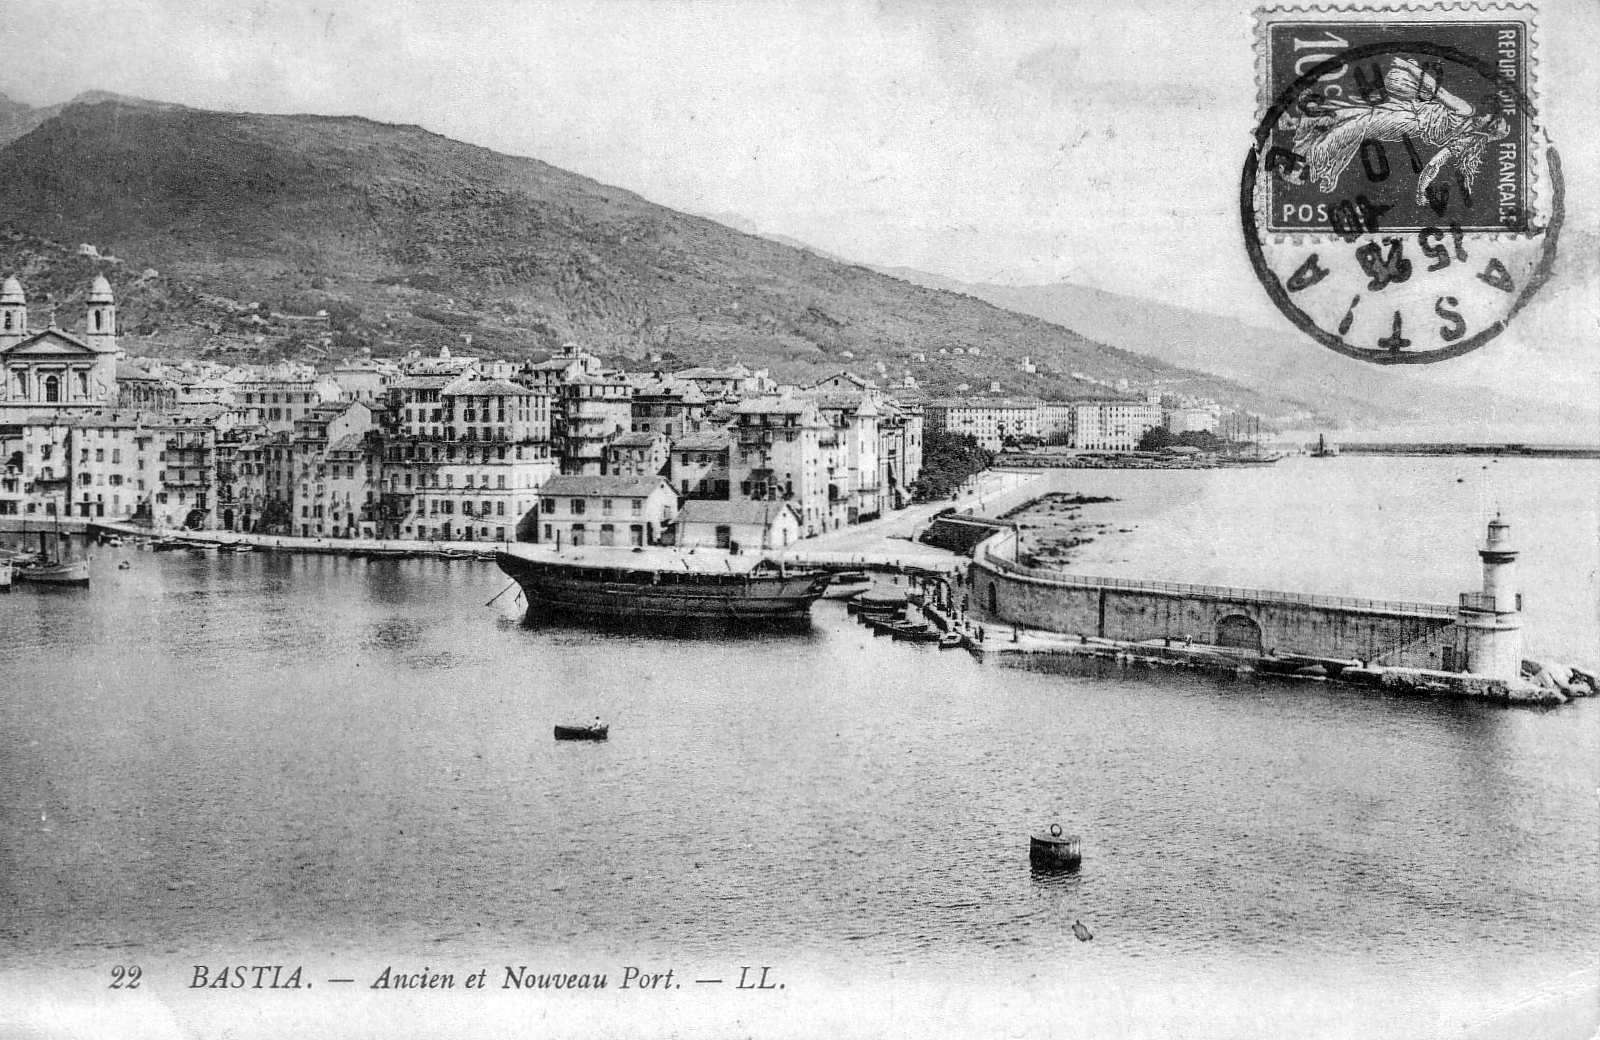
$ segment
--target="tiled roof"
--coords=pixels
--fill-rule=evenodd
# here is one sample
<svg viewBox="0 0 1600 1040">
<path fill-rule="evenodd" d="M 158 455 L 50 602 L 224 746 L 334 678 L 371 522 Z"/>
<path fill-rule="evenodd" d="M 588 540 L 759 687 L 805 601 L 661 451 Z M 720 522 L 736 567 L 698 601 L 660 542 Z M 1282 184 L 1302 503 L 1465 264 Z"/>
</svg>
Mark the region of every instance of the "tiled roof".
<svg viewBox="0 0 1600 1040">
<path fill-rule="evenodd" d="M 451 396 L 537 396 L 533 390 L 505 380 L 475 380 L 451 388 L 445 392 Z"/>
<path fill-rule="evenodd" d="M 768 525 L 779 514 L 785 510 L 793 511 L 792 505 L 786 502 L 762 501 L 747 499 L 725 500 L 691 500 L 683 504 L 677 516 L 678 524 L 753 524 Z"/>
<path fill-rule="evenodd" d="M 539 489 L 541 495 L 551 496 L 556 495 L 583 497 L 607 496 L 624 497 L 645 497 L 662 487 L 670 488 L 662 478 L 652 477 L 577 475 L 558 475 L 550 477 Z"/>
<path fill-rule="evenodd" d="M 724 451 L 730 448 L 730 436 L 724 429 L 717 431 L 688 433 L 674 441 L 671 446 L 673 451 Z"/>
</svg>

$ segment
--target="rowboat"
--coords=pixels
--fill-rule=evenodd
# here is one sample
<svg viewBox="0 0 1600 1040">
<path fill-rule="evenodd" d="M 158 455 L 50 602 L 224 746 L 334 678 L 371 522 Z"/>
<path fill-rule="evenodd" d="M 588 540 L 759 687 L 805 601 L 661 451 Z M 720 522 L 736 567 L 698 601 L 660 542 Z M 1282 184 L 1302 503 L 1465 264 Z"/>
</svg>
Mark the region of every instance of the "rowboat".
<svg viewBox="0 0 1600 1040">
<path fill-rule="evenodd" d="M 603 741 L 607 739 L 609 726 L 605 724 L 591 725 L 567 726 L 558 725 L 554 726 L 554 738 L 559 741 Z"/>
</svg>

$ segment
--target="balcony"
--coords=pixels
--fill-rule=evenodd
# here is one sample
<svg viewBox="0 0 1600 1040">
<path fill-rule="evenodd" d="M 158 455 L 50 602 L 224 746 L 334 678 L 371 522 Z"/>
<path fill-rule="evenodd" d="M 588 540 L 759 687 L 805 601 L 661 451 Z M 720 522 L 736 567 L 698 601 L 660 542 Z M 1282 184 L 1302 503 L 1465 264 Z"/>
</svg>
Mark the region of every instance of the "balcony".
<svg viewBox="0 0 1600 1040">
<path fill-rule="evenodd" d="M 1494 596 L 1479 592 L 1460 593 L 1459 606 L 1462 611 L 1481 613 L 1508 613 L 1522 611 L 1522 595 L 1516 593 L 1513 606 L 1501 600 L 1497 610 L 1497 600 Z"/>
</svg>

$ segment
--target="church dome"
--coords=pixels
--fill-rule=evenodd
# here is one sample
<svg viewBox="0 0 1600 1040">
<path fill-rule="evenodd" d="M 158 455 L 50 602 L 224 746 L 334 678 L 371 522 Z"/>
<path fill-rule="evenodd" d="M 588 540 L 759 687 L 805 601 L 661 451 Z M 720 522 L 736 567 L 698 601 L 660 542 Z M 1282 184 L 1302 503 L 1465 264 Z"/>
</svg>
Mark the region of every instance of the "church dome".
<svg viewBox="0 0 1600 1040">
<path fill-rule="evenodd" d="M 26 304 L 25 294 L 21 284 L 15 276 L 8 276 L 0 287 L 0 304 Z"/>
<path fill-rule="evenodd" d="M 92 284 L 86 302 L 93 304 L 115 302 L 110 284 L 104 275 L 97 275 Z"/>
</svg>

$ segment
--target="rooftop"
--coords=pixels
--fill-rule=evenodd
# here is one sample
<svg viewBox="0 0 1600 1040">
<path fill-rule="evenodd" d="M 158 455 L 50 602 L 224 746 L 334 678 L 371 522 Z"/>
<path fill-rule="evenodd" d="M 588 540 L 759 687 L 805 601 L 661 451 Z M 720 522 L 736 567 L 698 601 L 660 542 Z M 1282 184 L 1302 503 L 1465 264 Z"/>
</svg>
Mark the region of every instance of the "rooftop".
<svg viewBox="0 0 1600 1040">
<path fill-rule="evenodd" d="M 794 513 L 794 507 L 789 502 L 743 499 L 724 500 L 691 500 L 683 504 L 676 521 L 681 524 L 715 524 L 719 525 L 752 524 L 768 525 L 779 514 L 786 510 Z"/>
<path fill-rule="evenodd" d="M 574 475 L 564 474 L 550 477 L 539 489 L 541 495 L 550 496 L 558 495 L 580 497 L 610 496 L 619 497 L 645 497 L 663 487 L 672 490 L 663 478 L 605 475 Z"/>
</svg>

